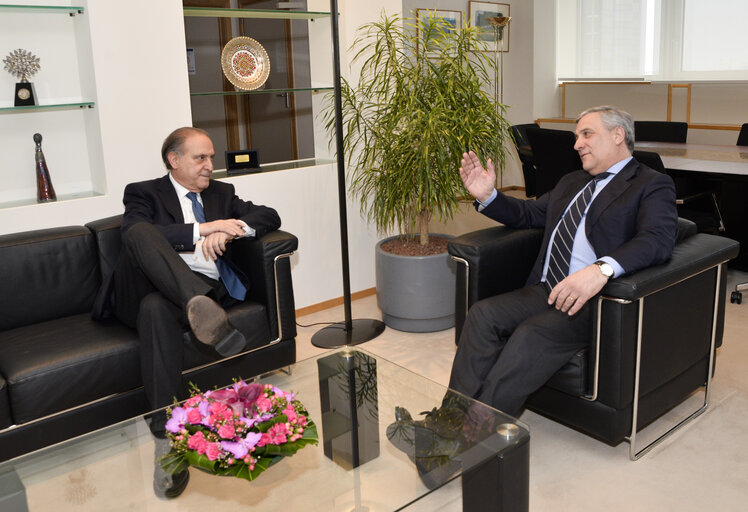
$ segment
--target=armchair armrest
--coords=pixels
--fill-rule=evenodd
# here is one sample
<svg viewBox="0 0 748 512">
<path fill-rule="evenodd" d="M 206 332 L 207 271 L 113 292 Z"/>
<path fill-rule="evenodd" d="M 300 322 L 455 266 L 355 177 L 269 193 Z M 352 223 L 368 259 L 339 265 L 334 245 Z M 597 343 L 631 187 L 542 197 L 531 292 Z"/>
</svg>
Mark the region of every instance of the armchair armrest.
<svg viewBox="0 0 748 512">
<path fill-rule="evenodd" d="M 679 282 L 685 279 L 733 258 L 737 256 L 739 249 L 739 243 L 731 239 L 705 234 L 696 234 L 677 244 L 670 259 L 663 264 L 643 269 L 630 275 L 626 275 L 610 281 L 601 291 L 602 295 L 629 301 L 634 301 Z"/>
<path fill-rule="evenodd" d="M 457 284 L 455 319 L 455 341 L 457 342 L 469 307 L 478 300 L 522 287 L 525 283 L 539 252 L 543 233 L 541 229 L 515 229 L 499 226 L 465 234 L 451 240 L 448 245 L 448 253 L 461 264 L 457 265 Z"/>
<path fill-rule="evenodd" d="M 298 247 L 298 239 L 292 234 L 277 229 L 258 239 L 241 240 L 234 242 L 235 260 L 250 279 L 249 298 L 266 305 L 268 318 L 272 336 L 281 340 L 292 339 L 296 337 L 295 306 L 289 257 Z"/>
</svg>

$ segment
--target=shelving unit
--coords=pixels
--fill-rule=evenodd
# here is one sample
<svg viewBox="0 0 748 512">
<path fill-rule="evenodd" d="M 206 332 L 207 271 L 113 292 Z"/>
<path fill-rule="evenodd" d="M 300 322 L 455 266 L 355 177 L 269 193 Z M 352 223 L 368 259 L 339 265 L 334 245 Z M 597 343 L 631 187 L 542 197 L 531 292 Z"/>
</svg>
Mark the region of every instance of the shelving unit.
<svg viewBox="0 0 748 512">
<path fill-rule="evenodd" d="M 187 7 L 184 10 L 184 16 L 189 17 L 213 17 L 236 18 L 275 19 L 299 20 L 306 19 L 312 20 L 331 16 L 330 12 L 293 11 L 279 10 L 246 9 L 216 8 Z"/>
<path fill-rule="evenodd" d="M 29 80 L 35 84 L 38 105 L 13 107 L 13 81 L 6 74 L 0 92 L 0 128 L 8 154 L 5 168 L 9 171 L 3 176 L 4 186 L 0 193 L 0 209 L 14 208 L 36 205 L 33 134 L 38 132 L 44 136 L 43 148 L 49 164 L 58 202 L 102 195 L 105 179 L 100 165 L 101 145 L 97 118 L 93 113 L 95 106 L 93 76 L 88 28 L 84 6 L 54 5 L 24 5 L 0 4 L 0 43 L 1 47 L 24 48 L 41 58 L 40 73 Z"/>
<path fill-rule="evenodd" d="M 94 102 L 90 102 L 85 102 L 63 103 L 57 104 L 35 105 L 30 106 L 8 107 L 0 107 L 0 114 L 27 113 L 54 110 L 70 110 L 90 108 L 94 108 Z"/>
<path fill-rule="evenodd" d="M 226 148 L 237 149 L 249 146 L 259 151 L 263 172 L 289 169 L 331 161 L 328 153 L 319 142 L 327 139 L 324 131 L 316 120 L 326 100 L 322 95 L 334 93 L 335 89 L 331 68 L 325 75 L 314 77 L 315 64 L 323 61 L 330 53 L 324 52 L 313 52 L 306 58 L 303 47 L 316 36 L 319 43 L 323 34 L 330 34 L 331 12 L 237 8 L 183 7 L 184 18 L 214 18 L 219 19 L 308 21 L 309 34 L 301 36 L 294 30 L 293 50 L 288 42 L 285 55 L 281 53 L 280 62 L 271 55 L 271 76 L 265 88 L 249 91 L 235 89 L 224 80 L 224 90 L 216 90 L 219 86 L 211 74 L 201 78 L 198 86 L 193 85 L 192 79 L 190 96 L 193 100 L 193 119 L 197 127 L 202 122 L 215 124 L 221 117 L 209 121 L 207 116 L 223 108 L 227 127 Z M 268 132 L 254 133 L 259 125 L 253 117 L 251 122 L 247 122 L 253 112 L 260 112 L 277 122 L 281 119 L 278 99 L 271 96 L 281 96 L 294 114 L 290 114 L 290 150 L 267 140 L 263 144 L 262 139 Z M 288 87 L 283 87 L 285 80 L 281 79 L 273 84 L 273 77 L 278 72 L 289 73 Z M 216 152 L 221 155 L 224 148 L 220 138 L 223 134 L 213 134 Z M 222 31 L 236 34 L 236 24 L 229 25 L 230 21 L 223 21 Z M 299 69 L 309 72 L 309 78 L 303 77 L 299 83 Z M 223 103 L 208 103 L 211 97 L 224 98 Z M 271 147 L 269 157 L 263 161 L 263 148 Z M 296 46 L 299 37 L 303 40 L 301 54 Z M 205 70 L 205 59 L 202 64 L 197 60 L 197 70 Z M 294 68 L 294 62 L 301 56 L 301 68 Z M 264 44 L 262 37 L 251 34 Z M 268 97 L 267 103 L 262 99 L 263 95 Z M 307 113 L 299 117 L 299 112 Z M 278 132 L 278 137 L 286 136 Z"/>
<path fill-rule="evenodd" d="M 80 6 L 66 6 L 44 5 L 46 6 L 26 5 L 0 4 L 0 12 L 11 13 L 22 13 L 26 12 L 37 13 L 62 14 L 68 14 L 69 16 L 73 16 L 84 13 L 84 7 Z"/>
</svg>

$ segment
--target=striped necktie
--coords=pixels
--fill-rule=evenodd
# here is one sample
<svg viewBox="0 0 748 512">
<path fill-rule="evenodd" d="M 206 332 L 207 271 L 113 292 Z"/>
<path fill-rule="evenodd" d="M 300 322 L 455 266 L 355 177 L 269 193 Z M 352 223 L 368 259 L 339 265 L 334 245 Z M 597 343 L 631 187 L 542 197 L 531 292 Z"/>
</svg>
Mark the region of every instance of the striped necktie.
<svg viewBox="0 0 748 512">
<path fill-rule="evenodd" d="M 243 301 L 246 295 L 246 288 L 235 273 L 228 264 L 223 257 L 219 257 L 215 262 L 221 279 L 229 293 L 235 300 Z M 191 200 L 193 211 L 195 218 L 198 223 L 205 223 L 206 219 L 203 207 L 197 199 L 197 194 L 193 192 L 189 192 L 185 195 Z"/>
<path fill-rule="evenodd" d="M 593 177 L 578 196 L 576 200 L 563 216 L 553 239 L 551 248 L 546 276 L 546 282 L 551 290 L 569 274 L 572 249 L 577 229 L 585 211 L 593 195 L 597 183 L 611 174 L 606 172 Z"/>
</svg>

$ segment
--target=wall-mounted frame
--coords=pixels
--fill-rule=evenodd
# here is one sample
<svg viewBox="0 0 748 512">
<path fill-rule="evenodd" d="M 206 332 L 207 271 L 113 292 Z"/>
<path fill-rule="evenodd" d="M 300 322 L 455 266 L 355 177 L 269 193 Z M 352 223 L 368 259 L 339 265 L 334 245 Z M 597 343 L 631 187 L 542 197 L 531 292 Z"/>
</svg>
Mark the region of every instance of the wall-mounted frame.
<svg viewBox="0 0 748 512">
<path fill-rule="evenodd" d="M 462 11 L 438 9 L 420 8 L 416 9 L 417 15 L 417 22 L 416 26 L 417 30 L 417 39 L 419 46 L 422 38 L 422 27 L 429 17 L 443 20 L 447 26 L 447 30 L 458 31 L 462 29 Z"/>
<path fill-rule="evenodd" d="M 484 29 L 481 38 L 486 42 L 488 51 L 502 51 L 508 54 L 510 47 L 510 26 L 503 27 L 499 27 L 499 39 L 503 41 L 497 46 L 494 33 L 494 27 L 488 22 L 487 18 L 494 17 L 510 16 L 510 5 L 505 3 L 501 3 L 469 0 L 470 25 Z"/>
</svg>

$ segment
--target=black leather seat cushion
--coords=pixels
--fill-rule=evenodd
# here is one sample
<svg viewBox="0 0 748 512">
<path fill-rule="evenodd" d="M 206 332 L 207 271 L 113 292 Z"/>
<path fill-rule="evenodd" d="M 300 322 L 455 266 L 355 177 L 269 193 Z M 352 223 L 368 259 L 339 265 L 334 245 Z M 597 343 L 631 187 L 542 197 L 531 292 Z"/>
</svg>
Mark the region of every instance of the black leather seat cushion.
<svg viewBox="0 0 748 512">
<path fill-rule="evenodd" d="M 0 372 L 7 381 L 11 415 L 14 423 L 22 423 L 112 394 L 136 388 L 141 385 L 139 354 L 139 344 L 136 332 L 116 322 L 94 322 L 88 312 L 52 321 L 38 323 L 0 332 Z"/>
</svg>

